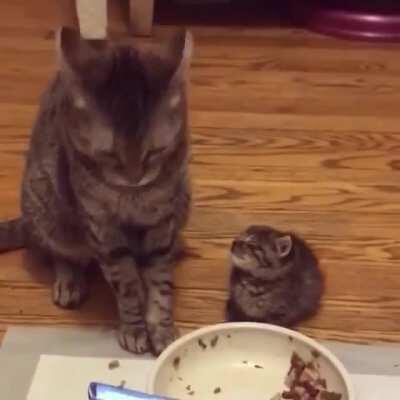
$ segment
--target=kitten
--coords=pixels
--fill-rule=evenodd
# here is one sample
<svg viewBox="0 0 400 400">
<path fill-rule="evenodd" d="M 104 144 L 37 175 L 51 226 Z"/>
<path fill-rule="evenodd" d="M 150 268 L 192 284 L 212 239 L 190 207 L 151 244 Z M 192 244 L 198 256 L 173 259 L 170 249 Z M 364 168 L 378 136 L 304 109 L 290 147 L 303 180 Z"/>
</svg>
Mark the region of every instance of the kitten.
<svg viewBox="0 0 400 400">
<path fill-rule="evenodd" d="M 232 242 L 231 257 L 232 266 L 230 286 L 230 296 L 227 306 L 227 320 L 232 321 L 249 321 L 269 323 L 289 327 L 314 314 L 318 308 L 323 287 L 323 280 L 316 258 L 305 242 L 292 233 L 283 233 L 266 226 L 252 226 Z"/>
<path fill-rule="evenodd" d="M 84 40 L 73 29 L 63 28 L 58 35 L 60 70 L 44 95 L 33 132 L 23 180 L 21 201 L 22 217 L 16 220 L 0 224 L 0 251 L 25 246 L 50 258 L 55 271 L 54 302 L 64 308 L 78 307 L 87 294 L 85 268 L 93 261 L 98 264 L 116 296 L 120 318 L 119 342 L 124 348 L 135 353 L 153 352 L 158 355 L 175 337 L 172 310 L 172 266 L 180 251 L 180 233 L 188 218 L 190 198 L 187 165 L 189 146 L 187 123 L 186 83 L 192 47 L 191 35 L 187 33 L 176 35 L 163 50 L 163 56 L 139 48 L 116 45 L 109 42 Z"/>
</svg>

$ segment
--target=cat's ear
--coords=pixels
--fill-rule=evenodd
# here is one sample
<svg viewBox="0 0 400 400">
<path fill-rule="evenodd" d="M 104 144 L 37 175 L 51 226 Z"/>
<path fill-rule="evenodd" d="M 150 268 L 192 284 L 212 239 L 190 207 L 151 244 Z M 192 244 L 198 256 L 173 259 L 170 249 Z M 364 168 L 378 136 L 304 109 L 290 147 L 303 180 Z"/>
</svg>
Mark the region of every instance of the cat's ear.
<svg viewBox="0 0 400 400">
<path fill-rule="evenodd" d="M 286 236 L 282 236 L 275 239 L 275 243 L 277 254 L 279 258 L 283 258 L 289 255 L 292 249 L 293 245 L 292 237 L 289 235 L 284 235 Z"/>
<path fill-rule="evenodd" d="M 179 84 L 185 81 L 187 77 L 192 57 L 193 51 L 193 39 L 192 34 L 188 31 L 184 30 L 175 35 L 169 44 L 169 48 L 170 56 L 175 67 L 174 72 L 171 79 L 171 85 Z"/>
<path fill-rule="evenodd" d="M 57 45 L 57 49 L 58 59 L 62 70 L 78 75 L 83 76 L 87 79 L 94 80 L 102 79 L 107 71 L 109 48 L 107 40 L 87 40 L 82 38 L 77 30 L 72 28 L 62 27 L 58 32 L 56 41 Z"/>
</svg>

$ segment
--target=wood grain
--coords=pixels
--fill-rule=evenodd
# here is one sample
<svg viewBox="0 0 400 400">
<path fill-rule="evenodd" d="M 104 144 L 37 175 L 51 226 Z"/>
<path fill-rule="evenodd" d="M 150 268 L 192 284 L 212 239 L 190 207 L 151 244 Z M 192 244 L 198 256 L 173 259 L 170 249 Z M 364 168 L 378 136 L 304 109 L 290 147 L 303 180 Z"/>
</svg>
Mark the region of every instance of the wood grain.
<svg viewBox="0 0 400 400">
<path fill-rule="evenodd" d="M 310 241 L 319 257 L 327 286 L 322 307 L 318 316 L 300 326 L 300 330 L 314 337 L 355 342 L 400 341 L 400 118 L 398 112 L 400 101 L 400 58 L 397 45 L 345 42 L 293 29 L 204 27 L 196 26 L 193 30 L 197 44 L 191 77 L 192 84 L 190 96 L 193 151 L 191 167 L 193 176 L 194 206 L 189 225 L 185 233 L 188 256 L 176 269 L 176 318 L 183 331 L 223 320 L 229 272 L 227 259 L 229 246 L 233 237 L 249 224 L 263 223 L 298 232 Z M 19 188 L 24 157 L 36 111 L 38 98 L 55 65 L 53 33 L 57 21 L 56 12 L 50 0 L 37 0 L 34 5 L 22 0 L 6 0 L 0 3 L 0 14 L 4 16 L 0 31 L 0 52 L 2 60 L 0 72 L 0 218 L 9 218 L 19 214 Z M 41 266 L 31 265 L 25 251 L 0 255 L 0 339 L 9 324 L 50 325 L 116 325 L 116 316 L 113 298 L 100 276 L 94 275 L 90 298 L 80 311 L 63 311 L 53 305 L 50 298 L 52 273 Z M 110 34 L 124 35 L 126 26 L 111 6 Z M 158 27 L 154 29 L 157 36 L 171 27 Z"/>
</svg>

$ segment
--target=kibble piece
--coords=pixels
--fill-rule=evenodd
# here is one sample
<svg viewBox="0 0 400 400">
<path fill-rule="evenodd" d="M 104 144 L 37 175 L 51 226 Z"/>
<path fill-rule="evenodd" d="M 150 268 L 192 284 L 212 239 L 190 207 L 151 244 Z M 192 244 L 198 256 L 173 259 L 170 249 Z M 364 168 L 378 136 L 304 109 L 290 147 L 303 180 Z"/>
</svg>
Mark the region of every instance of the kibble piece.
<svg viewBox="0 0 400 400">
<path fill-rule="evenodd" d="M 207 349 L 207 344 L 206 346 L 205 342 L 201 339 L 198 340 L 198 344 L 203 350 Z"/>
<path fill-rule="evenodd" d="M 108 367 L 111 370 L 115 369 L 120 367 L 120 362 L 117 360 L 113 360 L 109 362 Z"/>
<path fill-rule="evenodd" d="M 215 346 L 216 346 L 219 339 L 219 338 L 220 337 L 216 336 L 211 340 L 210 344 L 213 349 Z"/>
<path fill-rule="evenodd" d="M 176 371 L 179 367 L 180 363 L 180 357 L 175 357 L 173 361 L 173 366 Z"/>
</svg>

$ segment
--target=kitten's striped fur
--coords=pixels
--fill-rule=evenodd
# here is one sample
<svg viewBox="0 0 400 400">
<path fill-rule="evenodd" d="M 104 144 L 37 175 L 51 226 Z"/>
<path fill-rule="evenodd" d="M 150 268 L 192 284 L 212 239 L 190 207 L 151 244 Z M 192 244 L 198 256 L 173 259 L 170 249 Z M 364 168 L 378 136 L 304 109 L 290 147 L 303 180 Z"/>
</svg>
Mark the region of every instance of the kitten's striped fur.
<svg viewBox="0 0 400 400">
<path fill-rule="evenodd" d="M 117 46 L 105 41 L 89 41 L 81 39 L 76 31 L 63 28 L 59 36 L 60 70 L 43 97 L 38 117 L 33 130 L 22 187 L 22 218 L 0 225 L 0 251 L 26 246 L 47 256 L 53 264 L 56 277 L 53 294 L 55 303 L 63 307 L 74 307 L 80 304 L 86 295 L 85 268 L 95 260 L 116 295 L 121 323 L 119 338 L 121 345 L 132 352 L 141 353 L 151 350 L 158 355 L 175 337 L 172 310 L 172 267 L 180 251 L 180 234 L 189 214 L 190 195 L 187 167 L 189 140 L 187 129 L 186 78 L 192 44 L 190 34 L 178 34 L 165 46 L 164 56 L 135 47 Z"/>
<path fill-rule="evenodd" d="M 293 233 L 284 233 L 265 226 L 253 226 L 249 228 L 234 241 L 231 252 L 232 266 L 230 286 L 230 296 L 227 307 L 227 320 L 232 321 L 249 321 L 262 322 L 285 326 L 291 326 L 309 317 L 317 311 L 323 287 L 323 281 L 316 257 L 306 243 Z"/>
</svg>

